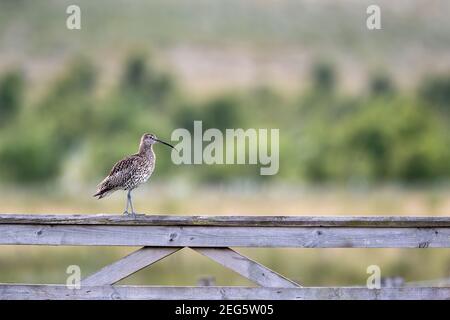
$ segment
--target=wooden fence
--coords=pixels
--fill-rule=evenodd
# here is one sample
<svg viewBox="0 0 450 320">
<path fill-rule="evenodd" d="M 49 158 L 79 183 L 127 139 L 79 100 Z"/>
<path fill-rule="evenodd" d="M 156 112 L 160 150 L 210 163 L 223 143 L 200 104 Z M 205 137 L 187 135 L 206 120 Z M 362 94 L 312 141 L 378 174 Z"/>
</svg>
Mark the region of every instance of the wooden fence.
<svg viewBox="0 0 450 320">
<path fill-rule="evenodd" d="M 96 246 L 142 246 L 138 250 L 82 280 L 79 290 L 62 285 L 0 284 L 0 299 L 215 299 L 410 299 L 450 299 L 450 287 L 401 287 L 374 289 L 363 287 L 305 287 L 242 255 L 229 247 L 247 247 L 348 248 L 450 248 L 450 217 L 331 217 L 235 216 L 166 216 L 140 215 L 134 218 L 116 215 L 30 215 L 0 214 L 0 245 Z M 245 277 L 255 283 L 256 287 L 181 287 L 159 286 L 130 286 L 114 285 L 119 281 L 140 270 L 176 252 L 185 247 L 194 250 Z"/>
</svg>

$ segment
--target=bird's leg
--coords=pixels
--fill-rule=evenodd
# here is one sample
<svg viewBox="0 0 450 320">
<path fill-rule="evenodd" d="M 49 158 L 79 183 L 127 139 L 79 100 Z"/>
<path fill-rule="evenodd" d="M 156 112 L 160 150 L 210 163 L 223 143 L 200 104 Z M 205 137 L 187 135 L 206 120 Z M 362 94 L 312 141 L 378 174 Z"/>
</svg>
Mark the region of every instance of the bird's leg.
<svg viewBox="0 0 450 320">
<path fill-rule="evenodd" d="M 129 202 L 131 207 L 131 214 L 135 219 L 135 214 L 132 202 L 131 194 L 131 190 L 129 190 L 128 195 Z"/>
<path fill-rule="evenodd" d="M 127 199 L 125 211 L 123 213 L 124 215 L 128 215 L 128 213 L 129 215 L 128 210 L 130 199 L 130 190 L 129 190 L 127 195 Z"/>
</svg>

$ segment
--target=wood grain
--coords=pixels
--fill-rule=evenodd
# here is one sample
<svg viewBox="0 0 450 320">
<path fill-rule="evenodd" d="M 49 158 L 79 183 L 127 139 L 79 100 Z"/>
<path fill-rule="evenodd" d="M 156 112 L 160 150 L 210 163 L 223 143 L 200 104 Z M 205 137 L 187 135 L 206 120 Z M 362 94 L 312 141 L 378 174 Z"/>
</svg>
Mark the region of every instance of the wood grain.
<svg viewBox="0 0 450 320">
<path fill-rule="evenodd" d="M 238 226 L 242 227 L 261 226 L 286 227 L 366 227 L 370 228 L 383 227 L 416 227 L 420 228 L 445 227 L 450 227 L 450 217 L 416 217 L 394 216 L 288 216 L 188 216 L 166 215 L 137 215 L 136 220 L 131 217 L 118 214 L 114 215 L 99 214 L 91 215 L 79 215 L 57 214 L 53 215 L 35 214 L 0 214 L 0 224 L 40 224 L 63 225 L 132 225 L 155 226 Z"/>
<path fill-rule="evenodd" d="M 55 300 L 73 299 L 78 300 L 90 300 L 97 299 L 102 300 L 141 299 L 164 300 L 257 300 L 350 300 L 444 300 L 450 299 L 450 287 L 416 287 L 386 288 L 373 290 L 362 287 L 338 287 L 334 288 L 322 287 L 287 288 L 247 287 L 172 287 L 150 286 L 83 286 L 79 289 L 70 289 L 62 285 L 20 285 L 0 284 L 0 299 L 7 300 L 44 300 L 48 299 Z"/>
<path fill-rule="evenodd" d="M 226 227 L 204 226 L 133 226 L 111 225 L 37 225 L 15 224 L 0 224 L 0 245 L 77 245 L 100 246 L 141 246 L 164 247 L 286 247 L 313 248 L 450 248 L 450 228 L 416 228 L 324 227 Z"/>
</svg>

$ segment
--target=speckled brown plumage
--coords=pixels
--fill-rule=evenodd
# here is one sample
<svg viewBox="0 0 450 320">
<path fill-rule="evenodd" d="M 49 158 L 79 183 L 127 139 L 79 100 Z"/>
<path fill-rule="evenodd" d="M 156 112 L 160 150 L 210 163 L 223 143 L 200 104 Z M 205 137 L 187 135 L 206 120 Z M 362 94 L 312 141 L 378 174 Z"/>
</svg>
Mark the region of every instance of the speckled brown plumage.
<svg viewBox="0 0 450 320">
<path fill-rule="evenodd" d="M 98 196 L 100 199 L 117 190 L 132 190 L 148 180 L 154 170 L 155 158 L 149 158 L 145 155 L 137 153 L 121 160 L 117 163 L 114 166 L 107 177 L 102 181 L 98 187 L 97 193 L 93 196 Z M 150 153 L 154 153 L 152 149 Z"/>
<path fill-rule="evenodd" d="M 130 192 L 141 184 L 147 181 L 153 172 L 154 171 L 156 158 L 153 149 L 153 144 L 160 142 L 173 148 L 173 146 L 156 138 L 153 134 L 144 134 L 141 139 L 138 153 L 129 156 L 121 160 L 114 165 L 109 174 L 99 185 L 94 197 L 103 198 L 117 190 L 128 190 L 128 196 L 127 205 L 124 213 L 128 214 L 128 204 L 130 204 L 133 212 Z"/>
</svg>

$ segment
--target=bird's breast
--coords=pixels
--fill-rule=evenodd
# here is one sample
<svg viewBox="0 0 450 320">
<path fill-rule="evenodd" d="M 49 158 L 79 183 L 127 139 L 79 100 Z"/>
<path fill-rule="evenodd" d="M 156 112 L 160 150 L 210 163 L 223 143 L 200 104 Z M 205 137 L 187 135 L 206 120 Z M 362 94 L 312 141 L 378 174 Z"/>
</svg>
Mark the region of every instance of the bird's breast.
<svg viewBox="0 0 450 320">
<path fill-rule="evenodd" d="M 149 162 L 144 165 L 146 166 L 143 166 L 140 176 L 141 176 L 141 181 L 139 182 L 143 183 L 147 181 L 150 177 L 153 172 L 154 168 L 154 161 L 149 161 Z"/>
</svg>

